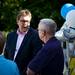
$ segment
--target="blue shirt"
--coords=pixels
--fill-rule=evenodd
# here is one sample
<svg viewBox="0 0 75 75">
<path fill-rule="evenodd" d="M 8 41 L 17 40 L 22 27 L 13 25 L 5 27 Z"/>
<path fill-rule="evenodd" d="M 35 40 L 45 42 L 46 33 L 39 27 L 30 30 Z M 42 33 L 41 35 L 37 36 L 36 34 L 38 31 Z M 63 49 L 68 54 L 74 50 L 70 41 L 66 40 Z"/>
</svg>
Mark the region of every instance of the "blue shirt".
<svg viewBox="0 0 75 75">
<path fill-rule="evenodd" d="M 63 75 L 64 61 L 64 57 L 63 52 L 60 41 L 58 40 L 54 37 L 50 39 L 44 46 L 44 47 L 40 50 L 39 51 L 32 61 L 29 63 L 28 67 L 36 73 L 39 73 L 40 71 L 41 75 Z"/>
<path fill-rule="evenodd" d="M 4 56 L 2 55 L 0 55 L 0 75 L 19 75 L 19 71 L 17 66 L 14 61 L 9 60 L 4 58 Z"/>
</svg>

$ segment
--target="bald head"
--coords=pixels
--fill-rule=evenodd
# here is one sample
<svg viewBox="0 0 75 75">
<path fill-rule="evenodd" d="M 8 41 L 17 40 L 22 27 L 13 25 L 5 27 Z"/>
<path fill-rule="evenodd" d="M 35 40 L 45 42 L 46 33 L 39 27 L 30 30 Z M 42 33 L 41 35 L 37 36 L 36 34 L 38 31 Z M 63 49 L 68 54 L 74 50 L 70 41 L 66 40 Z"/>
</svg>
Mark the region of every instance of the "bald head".
<svg viewBox="0 0 75 75">
<path fill-rule="evenodd" d="M 41 19 L 39 23 L 39 26 L 38 27 L 42 29 L 43 30 L 44 30 L 49 33 L 54 35 L 56 31 L 57 27 L 57 25 L 54 20 L 50 19 L 46 19 L 48 18 L 45 19 Z"/>
<path fill-rule="evenodd" d="M 0 54 L 2 54 L 5 42 L 5 39 L 1 31 L 0 34 Z"/>
</svg>

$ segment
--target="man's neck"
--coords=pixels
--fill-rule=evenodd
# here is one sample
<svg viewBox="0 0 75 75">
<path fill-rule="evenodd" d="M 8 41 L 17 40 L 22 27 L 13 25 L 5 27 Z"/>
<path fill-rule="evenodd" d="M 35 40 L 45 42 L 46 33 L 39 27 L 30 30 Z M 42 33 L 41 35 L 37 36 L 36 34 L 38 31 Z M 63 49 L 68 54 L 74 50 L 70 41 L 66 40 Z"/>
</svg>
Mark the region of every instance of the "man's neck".
<svg viewBox="0 0 75 75">
<path fill-rule="evenodd" d="M 52 35 L 50 36 L 51 35 L 47 35 L 45 38 L 44 43 L 45 43 L 50 39 L 55 36 Z"/>
</svg>

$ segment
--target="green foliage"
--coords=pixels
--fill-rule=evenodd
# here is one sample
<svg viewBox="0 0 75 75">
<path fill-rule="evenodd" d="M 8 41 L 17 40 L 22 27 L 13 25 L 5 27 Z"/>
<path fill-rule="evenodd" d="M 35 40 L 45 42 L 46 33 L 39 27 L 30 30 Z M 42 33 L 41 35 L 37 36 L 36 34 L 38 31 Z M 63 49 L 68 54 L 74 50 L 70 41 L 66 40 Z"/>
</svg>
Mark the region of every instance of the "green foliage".
<svg viewBox="0 0 75 75">
<path fill-rule="evenodd" d="M 7 34 L 10 32 L 6 31 L 2 31 L 3 34 L 6 40 L 7 37 Z"/>
<path fill-rule="evenodd" d="M 3 0 L 1 1 L 0 2 L 0 30 L 9 31 L 14 30 L 16 27 L 16 17 L 19 10 L 24 9 L 25 9 L 25 8 L 30 10 L 33 16 L 32 18 L 31 25 L 32 26 L 35 28 L 37 28 L 38 23 L 41 18 L 52 18 L 57 22 L 59 29 L 61 27 L 64 21 L 60 14 L 60 9 L 63 3 L 64 5 L 65 1 L 68 1 L 66 0 L 61 0 L 63 1 L 59 0 L 60 1 L 54 0 Z M 67 0 L 69 1 L 73 3 L 75 3 L 75 1 L 74 0 Z"/>
</svg>

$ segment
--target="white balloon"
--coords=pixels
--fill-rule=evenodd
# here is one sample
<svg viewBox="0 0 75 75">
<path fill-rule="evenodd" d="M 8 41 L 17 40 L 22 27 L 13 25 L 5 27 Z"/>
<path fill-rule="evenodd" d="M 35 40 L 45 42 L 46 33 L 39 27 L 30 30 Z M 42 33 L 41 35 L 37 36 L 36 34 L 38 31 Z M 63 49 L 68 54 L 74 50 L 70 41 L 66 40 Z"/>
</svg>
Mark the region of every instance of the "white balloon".
<svg viewBox="0 0 75 75">
<path fill-rule="evenodd" d="M 60 40 L 64 40 L 66 38 L 69 40 L 73 39 L 71 40 L 75 39 L 75 10 L 72 10 L 68 12 L 66 16 L 66 20 L 60 30 L 56 32 L 55 36 Z"/>
<path fill-rule="evenodd" d="M 75 28 L 75 10 L 72 10 L 68 12 L 66 16 L 66 22 L 67 26 Z"/>
<path fill-rule="evenodd" d="M 72 10 L 68 12 L 66 16 L 66 24 L 68 29 L 66 29 L 64 33 L 64 34 L 67 38 L 71 38 L 72 39 L 73 38 L 74 40 L 75 36 L 75 10 Z M 68 32 L 66 32 L 66 30 L 70 31 Z"/>
<path fill-rule="evenodd" d="M 55 37 L 60 40 L 64 41 L 67 40 L 71 40 L 75 39 L 75 33 L 74 24 L 73 26 L 66 23 L 70 23 L 67 21 L 66 20 L 60 30 L 55 33 Z"/>
<path fill-rule="evenodd" d="M 64 29 L 66 29 L 67 28 L 66 23 L 65 21 L 64 23 L 60 29 L 60 30 L 55 33 L 55 37 L 59 40 L 63 41 L 67 38 L 65 38 L 63 33 Z"/>
</svg>

